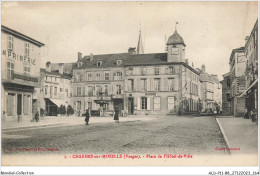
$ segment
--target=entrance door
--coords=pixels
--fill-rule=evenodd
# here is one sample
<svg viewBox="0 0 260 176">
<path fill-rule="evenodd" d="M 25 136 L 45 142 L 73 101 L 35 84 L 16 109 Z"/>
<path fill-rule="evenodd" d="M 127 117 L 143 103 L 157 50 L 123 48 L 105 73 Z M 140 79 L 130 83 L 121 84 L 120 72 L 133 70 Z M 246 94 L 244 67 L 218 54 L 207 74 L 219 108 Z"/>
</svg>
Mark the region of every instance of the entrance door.
<svg viewBox="0 0 260 176">
<path fill-rule="evenodd" d="M 133 115 L 134 109 L 134 103 L 133 98 L 128 98 L 128 114 Z"/>
<path fill-rule="evenodd" d="M 21 115 L 22 113 L 22 96 L 23 95 L 19 94 L 17 96 L 17 115 Z"/>
</svg>

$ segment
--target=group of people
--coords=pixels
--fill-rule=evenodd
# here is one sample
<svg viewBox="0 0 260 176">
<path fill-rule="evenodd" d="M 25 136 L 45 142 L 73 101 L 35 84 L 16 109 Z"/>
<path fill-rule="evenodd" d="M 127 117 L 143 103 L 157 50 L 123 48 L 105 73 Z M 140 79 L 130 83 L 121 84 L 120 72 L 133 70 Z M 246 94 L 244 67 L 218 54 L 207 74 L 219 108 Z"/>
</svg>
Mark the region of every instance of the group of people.
<svg viewBox="0 0 260 176">
<path fill-rule="evenodd" d="M 257 110 L 253 109 L 250 111 L 247 109 L 244 110 L 246 111 L 244 115 L 244 119 L 250 119 L 251 118 L 254 123 L 256 120 L 256 111 Z"/>
<path fill-rule="evenodd" d="M 117 109 L 116 108 L 114 112 L 113 110 L 113 118 L 114 116 L 115 123 L 119 123 L 119 110 Z M 89 121 L 90 117 L 91 113 L 90 115 L 90 111 L 91 110 L 87 109 L 85 115 L 85 119 L 86 125 L 89 125 Z"/>
</svg>

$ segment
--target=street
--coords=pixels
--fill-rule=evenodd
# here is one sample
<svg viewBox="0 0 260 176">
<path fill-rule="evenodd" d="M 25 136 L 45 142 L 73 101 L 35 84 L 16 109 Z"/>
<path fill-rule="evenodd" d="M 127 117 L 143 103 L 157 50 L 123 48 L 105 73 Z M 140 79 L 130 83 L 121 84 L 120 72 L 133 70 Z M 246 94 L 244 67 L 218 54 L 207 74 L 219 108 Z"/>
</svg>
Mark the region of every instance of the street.
<svg viewBox="0 0 260 176">
<path fill-rule="evenodd" d="M 127 121 L 119 123 L 103 123 L 91 124 L 91 118 L 90 121 L 90 125 L 87 126 L 82 123 L 82 125 L 68 126 L 60 126 L 44 128 L 26 129 L 15 131 L 6 132 L 2 133 L 2 151 L 3 155 L 36 154 L 95 154 L 122 154 L 129 153 L 136 154 L 140 153 L 145 154 L 181 154 L 204 155 L 210 154 L 219 155 L 225 154 L 225 151 L 219 151 L 214 148 L 221 148 L 226 147 L 217 123 L 215 117 L 211 116 L 196 117 L 174 116 L 163 116 L 147 121 L 138 120 L 134 121 Z M 39 150 L 34 151 L 35 147 Z"/>
</svg>

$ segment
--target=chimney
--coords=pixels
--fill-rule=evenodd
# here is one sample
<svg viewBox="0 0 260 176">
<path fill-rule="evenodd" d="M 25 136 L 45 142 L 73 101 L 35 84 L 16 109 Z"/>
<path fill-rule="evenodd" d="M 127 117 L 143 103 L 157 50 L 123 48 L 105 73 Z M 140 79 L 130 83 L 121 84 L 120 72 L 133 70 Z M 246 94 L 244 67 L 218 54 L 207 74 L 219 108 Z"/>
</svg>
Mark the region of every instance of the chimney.
<svg viewBox="0 0 260 176">
<path fill-rule="evenodd" d="M 51 63 L 52 62 L 48 61 L 46 63 L 46 71 L 51 72 Z"/>
<path fill-rule="evenodd" d="M 245 45 L 246 45 L 249 39 L 249 36 L 246 36 L 245 41 Z"/>
<path fill-rule="evenodd" d="M 82 58 L 82 53 L 80 52 L 78 52 L 78 60 L 81 60 Z"/>
<path fill-rule="evenodd" d="M 136 47 L 129 47 L 128 52 L 131 56 L 132 55 L 136 54 Z"/>
<path fill-rule="evenodd" d="M 206 72 L 205 68 L 206 70 L 204 63 L 201 67 L 201 70 L 204 72 Z"/>
<path fill-rule="evenodd" d="M 94 61 L 93 60 L 93 55 L 94 54 L 90 53 L 90 62 Z"/>
<path fill-rule="evenodd" d="M 63 63 L 59 63 L 59 66 L 58 70 L 59 68 L 59 73 L 62 74 L 64 73 L 64 64 Z"/>
<path fill-rule="evenodd" d="M 185 59 L 185 62 L 188 66 L 189 64 L 189 60 L 187 59 Z"/>
</svg>

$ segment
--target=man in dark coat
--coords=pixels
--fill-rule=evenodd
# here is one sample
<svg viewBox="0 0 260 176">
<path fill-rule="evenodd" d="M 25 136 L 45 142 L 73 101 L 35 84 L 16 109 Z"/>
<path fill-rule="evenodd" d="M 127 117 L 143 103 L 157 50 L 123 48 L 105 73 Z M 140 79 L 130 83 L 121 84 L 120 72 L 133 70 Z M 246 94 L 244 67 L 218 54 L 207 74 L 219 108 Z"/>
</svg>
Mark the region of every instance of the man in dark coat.
<svg viewBox="0 0 260 176">
<path fill-rule="evenodd" d="M 114 116 L 115 123 L 119 123 L 119 110 L 117 109 L 115 109 Z"/>
<path fill-rule="evenodd" d="M 85 119 L 86 125 L 88 125 L 90 116 L 89 111 L 87 108 L 86 112 L 85 116 L 87 117 Z"/>
</svg>

